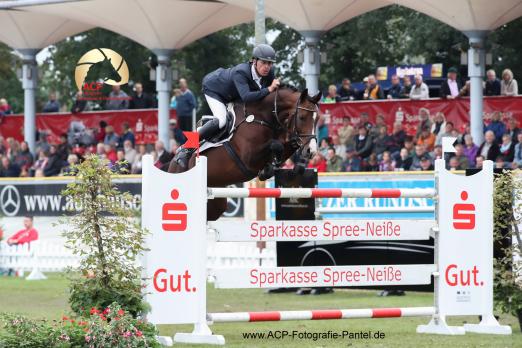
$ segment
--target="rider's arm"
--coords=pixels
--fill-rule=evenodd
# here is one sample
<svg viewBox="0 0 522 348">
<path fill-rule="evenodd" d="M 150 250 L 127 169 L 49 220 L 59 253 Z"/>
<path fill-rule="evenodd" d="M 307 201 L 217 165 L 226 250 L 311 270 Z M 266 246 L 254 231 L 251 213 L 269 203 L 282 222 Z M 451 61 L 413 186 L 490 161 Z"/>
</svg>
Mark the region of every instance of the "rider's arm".
<svg viewBox="0 0 522 348">
<path fill-rule="evenodd" d="M 257 91 L 251 91 L 248 82 L 248 77 L 241 72 L 240 71 L 236 71 L 233 76 L 233 81 L 236 88 L 243 102 L 250 102 L 260 100 L 269 94 L 268 88 L 263 88 Z"/>
</svg>

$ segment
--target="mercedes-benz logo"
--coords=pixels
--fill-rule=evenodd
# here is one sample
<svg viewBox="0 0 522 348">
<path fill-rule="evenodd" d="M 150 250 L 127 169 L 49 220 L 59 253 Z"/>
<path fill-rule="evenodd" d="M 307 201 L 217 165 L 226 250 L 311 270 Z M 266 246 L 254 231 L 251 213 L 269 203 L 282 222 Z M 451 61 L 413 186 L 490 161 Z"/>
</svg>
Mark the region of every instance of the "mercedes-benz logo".
<svg viewBox="0 0 522 348">
<path fill-rule="evenodd" d="M 21 201 L 20 196 L 18 190 L 15 186 L 11 185 L 7 185 L 1 190 L 0 195 L 0 207 L 4 215 L 9 217 L 16 216 L 20 208 Z"/>
</svg>

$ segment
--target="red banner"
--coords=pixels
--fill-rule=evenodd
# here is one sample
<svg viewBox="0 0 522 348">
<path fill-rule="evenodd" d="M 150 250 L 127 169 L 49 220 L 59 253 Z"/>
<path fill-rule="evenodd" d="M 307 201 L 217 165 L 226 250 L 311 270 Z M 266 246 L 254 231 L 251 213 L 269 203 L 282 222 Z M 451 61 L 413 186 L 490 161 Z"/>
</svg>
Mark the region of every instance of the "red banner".
<svg viewBox="0 0 522 348">
<path fill-rule="evenodd" d="M 52 144 L 58 143 L 60 134 L 66 133 L 69 129 L 71 122 L 76 121 L 81 122 L 87 128 L 99 128 L 99 122 L 103 120 L 109 125 L 113 126 L 117 134 L 121 134 L 122 124 L 127 121 L 135 135 L 137 144 L 148 143 L 153 143 L 157 140 L 158 128 L 158 109 L 142 109 L 140 110 L 103 111 L 93 112 L 85 112 L 77 114 L 65 113 L 36 114 L 36 127 L 38 131 L 46 131 L 49 135 L 48 141 Z M 4 117 L 0 125 L 0 134 L 5 138 L 12 137 L 19 141 L 23 141 L 23 115 L 9 115 Z M 170 118 L 175 120 L 176 116 L 175 110 L 170 110 Z"/>
<path fill-rule="evenodd" d="M 328 126 L 330 135 L 342 125 L 344 117 L 350 117 L 352 125 L 357 125 L 360 120 L 360 115 L 365 112 L 368 113 L 370 121 L 375 124 L 376 115 L 383 114 L 390 133 L 393 125 L 396 121 L 402 123 L 405 131 L 411 135 L 415 135 L 419 122 L 419 109 L 426 108 L 432 118 L 439 111 L 444 113 L 446 120 L 453 122 L 456 128 L 460 133 L 464 128 L 465 124 L 469 122 L 469 115 L 470 103 L 469 98 L 463 98 L 454 100 L 433 99 L 418 101 L 405 99 L 399 100 L 361 101 L 334 103 L 336 104 L 321 104 L 320 109 L 326 116 L 326 122 Z M 513 116 L 518 120 L 520 125 L 522 125 L 522 96 L 519 97 L 488 97 L 484 98 L 484 111 L 483 118 L 486 123 L 488 123 L 493 112 L 498 111 L 503 112 L 503 121 Z"/>
</svg>

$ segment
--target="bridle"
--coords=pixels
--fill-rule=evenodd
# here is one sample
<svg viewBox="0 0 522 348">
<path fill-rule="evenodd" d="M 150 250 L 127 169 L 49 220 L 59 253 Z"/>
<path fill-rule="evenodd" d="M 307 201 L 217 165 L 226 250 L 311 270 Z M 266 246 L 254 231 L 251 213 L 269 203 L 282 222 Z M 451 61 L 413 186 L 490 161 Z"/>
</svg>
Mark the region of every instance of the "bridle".
<svg viewBox="0 0 522 348">
<path fill-rule="evenodd" d="M 272 112 L 277 123 L 277 131 L 281 132 L 290 131 L 289 138 L 290 144 L 294 150 L 299 149 L 300 153 L 306 145 L 313 139 L 315 139 L 317 143 L 317 138 L 315 132 L 315 121 L 317 113 L 317 107 L 313 109 L 301 106 L 300 104 L 301 98 L 297 99 L 295 110 L 288 118 L 289 121 L 288 128 L 286 129 L 279 118 L 277 103 L 278 95 L 278 89 L 276 89 L 274 101 L 274 109 Z M 313 120 L 313 126 L 311 134 L 302 134 L 298 132 L 297 126 L 297 122 L 299 114 L 299 110 L 303 110 L 308 111 L 314 113 Z"/>
</svg>

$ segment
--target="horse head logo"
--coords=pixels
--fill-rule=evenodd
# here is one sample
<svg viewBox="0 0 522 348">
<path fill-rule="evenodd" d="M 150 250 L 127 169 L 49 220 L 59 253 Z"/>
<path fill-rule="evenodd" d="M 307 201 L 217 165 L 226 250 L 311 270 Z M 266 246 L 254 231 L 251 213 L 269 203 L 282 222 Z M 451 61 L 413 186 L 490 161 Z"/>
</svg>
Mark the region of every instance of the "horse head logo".
<svg viewBox="0 0 522 348">
<path fill-rule="evenodd" d="M 101 81 L 105 84 L 112 85 L 122 85 L 128 83 L 129 79 L 129 72 L 127 64 L 120 54 L 108 48 L 97 48 L 89 51 L 82 56 L 76 65 L 75 74 L 75 79 L 77 87 L 81 91 L 86 83 L 97 82 Z"/>
</svg>

